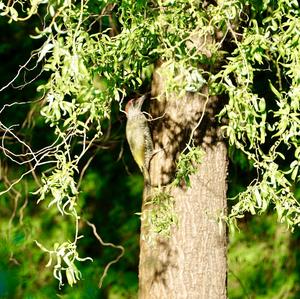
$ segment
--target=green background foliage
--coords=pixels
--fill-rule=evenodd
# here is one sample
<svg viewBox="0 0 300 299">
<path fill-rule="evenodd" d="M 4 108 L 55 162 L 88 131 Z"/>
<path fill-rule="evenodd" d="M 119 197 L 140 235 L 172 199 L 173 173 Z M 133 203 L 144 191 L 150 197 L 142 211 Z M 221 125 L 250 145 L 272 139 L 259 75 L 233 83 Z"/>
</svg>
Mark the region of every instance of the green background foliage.
<svg viewBox="0 0 300 299">
<path fill-rule="evenodd" d="M 241 232 L 231 231 L 229 254 L 229 298 L 297 298 L 299 278 L 298 262 L 299 182 L 300 151 L 299 146 L 300 122 L 299 35 L 300 25 L 298 1 L 250 1 L 242 0 L 214 1 L 50 1 L 10 1 L 10 6 L 0 1 L 1 44 L 0 88 L 10 81 L 30 56 L 31 58 L 16 80 L 1 91 L 1 134 L 6 150 L 1 152 L 0 243 L 0 298 L 136 298 L 138 257 L 139 219 L 136 215 L 140 210 L 143 183 L 131 158 L 124 136 L 125 115 L 121 112 L 123 102 L 133 96 L 149 90 L 152 73 L 156 63 L 163 64 L 162 74 L 166 79 L 166 93 L 177 91 L 179 98 L 187 92 L 200 93 L 205 83 L 210 94 L 228 98 L 219 116 L 225 121 L 224 134 L 228 139 L 231 159 L 229 182 L 230 213 L 227 220 L 231 227 L 239 224 Z M 86 221 L 94 223 L 103 241 L 121 244 L 125 249 L 125 255 L 110 268 L 100 290 L 97 285 L 106 265 L 120 254 L 119 249 L 100 245 Z M 188 175 L 194 171 L 183 159 L 178 174 L 188 182 Z M 64 249 L 61 258 L 66 258 L 61 266 L 57 263 L 59 256 L 56 247 Z M 61 289 L 51 274 L 56 268 Z M 19 185 L 13 182 L 29 170 Z M 52 254 L 53 264 L 45 268 L 49 260 L 47 252 Z M 192 156 L 197 149 L 191 149 L 184 157 Z M 86 257 L 94 259 L 79 262 L 75 259 Z M 78 269 L 83 277 L 75 286 L 71 287 L 80 277 Z M 75 276 L 67 281 L 65 273 Z M 43 250 L 36 245 L 35 240 L 41 244 Z M 1 192 L 11 187 L 7 193 Z"/>
</svg>

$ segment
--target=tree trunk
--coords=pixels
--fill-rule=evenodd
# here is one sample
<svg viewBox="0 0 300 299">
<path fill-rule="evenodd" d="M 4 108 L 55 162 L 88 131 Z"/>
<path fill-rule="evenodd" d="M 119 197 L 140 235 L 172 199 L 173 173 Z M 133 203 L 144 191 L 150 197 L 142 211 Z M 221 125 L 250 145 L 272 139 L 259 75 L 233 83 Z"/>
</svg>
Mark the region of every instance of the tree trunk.
<svg viewBox="0 0 300 299">
<path fill-rule="evenodd" d="M 161 117 L 153 122 L 153 139 L 155 148 L 157 152 L 151 160 L 150 173 L 152 187 L 150 191 L 144 192 L 144 200 L 142 210 L 143 215 L 153 207 L 146 203 L 157 188 L 164 189 L 174 178 L 176 167 L 175 162 L 179 154 L 185 147 L 193 130 L 202 118 L 200 124 L 193 134 L 194 140 L 193 145 L 202 147 L 205 151 L 205 155 L 200 165 L 197 165 L 197 172 L 190 177 L 191 187 L 187 187 L 183 182 L 180 187 L 172 187 L 170 192 L 174 199 L 174 210 L 178 218 L 178 225 L 173 226 L 170 237 L 154 236 L 154 241 L 147 238 L 151 232 L 149 228 L 147 217 L 142 217 L 140 249 L 139 280 L 139 299 L 219 299 L 226 298 L 226 285 L 227 273 L 226 250 L 227 245 L 226 226 L 218 222 L 219 215 L 226 215 L 226 199 L 227 151 L 220 135 L 215 116 L 218 111 L 219 101 L 216 97 L 210 97 L 188 94 L 184 98 L 174 99 L 174 95 L 155 100 L 151 104 L 150 112 L 153 117 Z M 164 82 L 157 70 L 154 75 L 152 87 L 152 97 L 158 96 L 164 89 Z M 203 94 L 207 92 L 204 87 Z"/>
</svg>

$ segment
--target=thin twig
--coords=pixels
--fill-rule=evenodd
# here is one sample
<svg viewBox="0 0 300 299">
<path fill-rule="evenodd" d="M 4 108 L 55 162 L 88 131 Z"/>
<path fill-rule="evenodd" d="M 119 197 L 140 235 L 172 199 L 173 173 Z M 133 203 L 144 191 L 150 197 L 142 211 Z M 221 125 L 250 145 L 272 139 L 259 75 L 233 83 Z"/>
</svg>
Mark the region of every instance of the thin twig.
<svg viewBox="0 0 300 299">
<path fill-rule="evenodd" d="M 198 122 L 194 128 L 193 128 L 191 133 L 190 136 L 189 140 L 185 148 L 182 152 L 184 153 L 187 149 L 189 149 L 193 139 L 194 134 L 197 129 L 200 125 L 202 121 L 205 114 L 206 106 L 209 100 L 209 96 L 207 94 L 206 96 L 206 100 L 204 104 L 203 110 L 200 118 Z"/>
<path fill-rule="evenodd" d="M 25 63 L 24 65 L 20 66 L 19 70 L 18 70 L 16 75 L 15 76 L 15 77 L 4 86 L 0 89 L 0 93 L 2 91 L 11 85 L 19 76 L 22 70 L 23 69 L 27 66 L 35 55 L 38 55 L 38 53 L 34 53 L 34 55 L 33 53 Z"/>
<path fill-rule="evenodd" d="M 124 255 L 125 251 L 124 247 L 120 245 L 116 245 L 112 243 L 106 242 L 105 243 L 99 235 L 98 234 L 95 225 L 86 220 L 85 221 L 93 230 L 93 232 L 95 236 L 102 246 L 109 246 L 121 250 L 121 252 L 117 257 L 117 258 L 113 260 L 106 265 L 102 275 L 100 278 L 98 285 L 99 288 L 101 288 L 104 279 L 107 274 L 108 270 L 112 264 L 117 263 L 121 258 Z"/>
<path fill-rule="evenodd" d="M 77 186 L 78 186 L 78 188 L 80 187 L 83 177 L 83 176 L 87 169 L 90 164 L 96 155 L 97 153 L 97 151 L 95 151 L 95 152 L 89 159 L 83 168 L 80 174 L 80 178 L 79 178 Z"/>
</svg>

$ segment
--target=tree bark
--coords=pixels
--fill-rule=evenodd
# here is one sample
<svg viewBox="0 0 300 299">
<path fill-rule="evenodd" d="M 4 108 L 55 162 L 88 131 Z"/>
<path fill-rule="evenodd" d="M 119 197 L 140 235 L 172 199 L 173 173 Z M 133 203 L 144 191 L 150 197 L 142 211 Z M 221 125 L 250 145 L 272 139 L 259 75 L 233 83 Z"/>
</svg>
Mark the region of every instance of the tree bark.
<svg viewBox="0 0 300 299">
<path fill-rule="evenodd" d="M 190 177 L 191 187 L 187 187 L 183 182 L 180 187 L 172 187 L 170 191 L 175 200 L 174 210 L 178 218 L 178 225 L 173 227 L 169 238 L 156 235 L 153 242 L 146 241 L 150 232 L 146 217 L 142 217 L 140 248 L 139 281 L 139 299 L 219 299 L 226 298 L 227 263 L 226 258 L 227 239 L 226 226 L 218 224 L 218 216 L 227 214 L 226 199 L 227 154 L 226 147 L 220 135 L 215 115 L 219 110 L 220 102 L 219 98 L 187 94 L 184 98 L 176 99 L 174 95 L 161 97 L 159 101 L 154 99 L 151 103 L 150 113 L 154 117 L 161 117 L 153 123 L 153 139 L 156 153 L 151 160 L 150 172 L 151 182 L 150 198 L 156 188 L 163 188 L 174 179 L 176 168 L 175 162 L 180 152 L 184 149 L 193 129 L 197 128 L 194 133 L 194 145 L 202 147 L 205 151 L 205 155 L 201 164 L 197 166 L 197 172 Z M 164 82 L 157 70 L 153 76 L 152 95 L 154 98 L 164 90 Z M 149 189 L 144 195 L 144 200 L 142 210 L 143 215 L 152 207 L 146 203 L 149 199 Z M 203 94 L 207 93 L 204 87 Z"/>
</svg>

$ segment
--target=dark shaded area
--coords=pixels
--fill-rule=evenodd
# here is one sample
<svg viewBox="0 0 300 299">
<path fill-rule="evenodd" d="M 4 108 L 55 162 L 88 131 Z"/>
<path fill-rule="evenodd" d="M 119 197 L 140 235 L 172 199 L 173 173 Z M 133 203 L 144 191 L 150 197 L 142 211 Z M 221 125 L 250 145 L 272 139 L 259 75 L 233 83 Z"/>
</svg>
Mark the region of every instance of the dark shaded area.
<svg viewBox="0 0 300 299">
<path fill-rule="evenodd" d="M 176 171 L 176 163 L 178 160 L 178 154 L 185 150 L 193 133 L 191 146 L 201 146 L 204 148 L 211 147 L 222 140 L 221 134 L 219 128 L 220 124 L 214 116 L 218 114 L 224 105 L 224 101 L 213 96 L 208 98 L 197 96 L 190 93 L 187 98 L 181 99 L 182 103 L 177 100 L 169 98 L 168 101 L 152 102 L 150 113 L 155 120 L 155 131 L 152 132 L 153 137 L 153 141 L 156 145 L 156 149 L 164 152 L 165 165 L 160 169 L 164 181 L 157 183 L 165 185 L 174 180 Z M 160 88 L 154 76 L 153 91 L 153 96 L 157 95 Z M 158 141 L 158 132 L 164 132 L 164 129 L 169 133 Z M 207 93 L 206 88 L 203 88 L 203 94 Z M 201 119 L 200 123 L 197 122 Z"/>
</svg>

